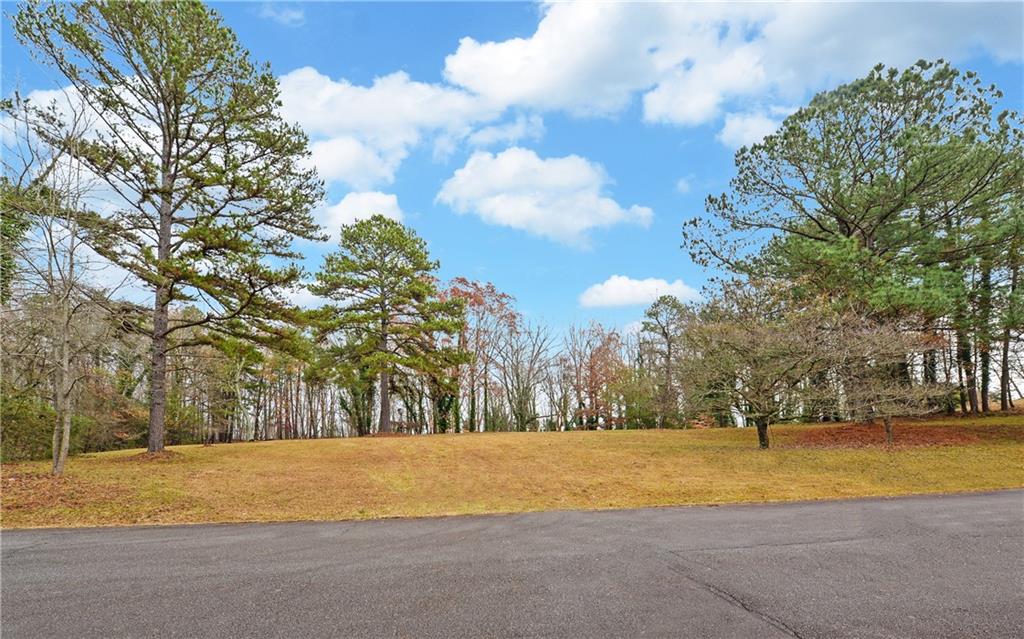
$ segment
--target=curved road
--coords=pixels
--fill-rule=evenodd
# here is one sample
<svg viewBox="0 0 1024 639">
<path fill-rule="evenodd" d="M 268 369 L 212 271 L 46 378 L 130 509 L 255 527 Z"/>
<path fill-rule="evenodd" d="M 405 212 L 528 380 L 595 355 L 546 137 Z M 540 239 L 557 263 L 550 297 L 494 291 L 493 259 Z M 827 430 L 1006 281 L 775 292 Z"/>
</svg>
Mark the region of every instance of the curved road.
<svg viewBox="0 0 1024 639">
<path fill-rule="evenodd" d="M 1021 637 L 1024 618 L 1024 490 L 981 494 L 754 506 L 668 508 L 602 512 L 574 512 L 362 522 L 219 525 L 44 531 L 5 531 L 2 536 L 0 629 L 4 638 L 35 637 L 749 637 Z"/>
</svg>

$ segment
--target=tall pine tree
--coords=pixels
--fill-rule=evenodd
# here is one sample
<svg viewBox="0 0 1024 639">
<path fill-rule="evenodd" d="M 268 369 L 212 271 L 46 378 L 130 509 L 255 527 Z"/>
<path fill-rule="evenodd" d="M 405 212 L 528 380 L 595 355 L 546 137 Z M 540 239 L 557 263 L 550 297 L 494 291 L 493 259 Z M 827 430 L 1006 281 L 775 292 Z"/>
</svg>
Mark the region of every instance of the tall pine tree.
<svg viewBox="0 0 1024 639">
<path fill-rule="evenodd" d="M 443 379 L 445 370 L 459 363 L 457 353 L 440 342 L 439 337 L 455 335 L 462 325 L 463 300 L 452 297 L 441 299 L 433 274 L 439 263 L 430 259 L 424 240 L 400 223 L 380 215 L 341 227 L 340 251 L 328 255 L 311 291 L 335 302 L 319 311 L 323 335 L 345 333 L 350 348 L 337 351 L 347 353 L 348 364 L 374 375 L 379 380 L 379 432 L 391 432 L 390 397 L 393 376 L 403 371 L 411 371 L 435 379 Z"/>
<path fill-rule="evenodd" d="M 167 362 L 171 349 L 221 334 L 270 343 L 284 330 L 278 321 L 291 313 L 279 291 L 302 276 L 290 246 L 294 237 L 317 238 L 319 230 L 308 212 L 322 197 L 322 185 L 306 163 L 308 142 L 302 130 L 281 120 L 278 84 L 267 65 L 256 65 L 216 13 L 198 1 L 146 2 L 109 2 L 98 0 L 79 3 L 28 3 L 13 19 L 16 33 L 38 58 L 56 68 L 94 114 L 98 127 L 67 146 L 119 199 L 109 214 L 97 214 L 81 222 L 95 251 L 130 272 L 155 294 L 151 313 L 136 326 L 152 338 L 150 382 L 149 451 L 156 452 L 164 447 Z M 57 140 L 72 134 L 57 118 L 40 120 L 37 134 Z M 201 313 L 175 321 L 170 310 L 175 303 L 193 304 Z M 175 339 L 180 330 L 189 333 L 189 340 Z"/>
</svg>

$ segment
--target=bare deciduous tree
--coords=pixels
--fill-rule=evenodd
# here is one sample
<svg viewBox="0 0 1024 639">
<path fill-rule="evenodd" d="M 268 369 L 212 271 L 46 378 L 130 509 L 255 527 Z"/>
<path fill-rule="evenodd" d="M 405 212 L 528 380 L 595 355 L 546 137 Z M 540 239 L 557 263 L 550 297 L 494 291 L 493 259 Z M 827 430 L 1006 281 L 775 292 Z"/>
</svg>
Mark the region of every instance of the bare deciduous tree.
<svg viewBox="0 0 1024 639">
<path fill-rule="evenodd" d="M 497 335 L 495 362 L 500 382 L 506 396 L 514 428 L 521 431 L 536 428 L 539 415 L 537 403 L 538 389 L 543 382 L 552 341 L 547 328 L 538 325 L 522 324 L 514 330 Z"/>
<path fill-rule="evenodd" d="M 38 367 L 49 380 L 51 400 L 55 416 L 52 440 L 52 471 L 56 476 L 63 473 L 69 453 L 75 391 L 90 372 L 83 357 L 108 328 L 107 324 L 85 316 L 97 309 L 95 301 L 100 294 L 85 283 L 88 265 L 79 228 L 78 217 L 84 209 L 91 186 L 89 174 L 74 158 L 69 148 L 90 124 L 71 99 L 63 107 L 71 134 L 64 140 L 42 140 L 35 134 L 34 123 L 49 117 L 60 107 L 55 103 L 41 108 L 31 104 L 16 95 L 4 108 L 3 207 L 6 215 L 23 217 L 24 233 L 13 245 L 17 273 L 9 283 L 22 313 L 34 318 L 20 327 L 30 331 L 20 337 L 35 343 L 36 348 L 15 350 L 19 355 L 39 358 Z M 11 330 L 16 338 L 21 331 L 12 325 Z"/>
</svg>

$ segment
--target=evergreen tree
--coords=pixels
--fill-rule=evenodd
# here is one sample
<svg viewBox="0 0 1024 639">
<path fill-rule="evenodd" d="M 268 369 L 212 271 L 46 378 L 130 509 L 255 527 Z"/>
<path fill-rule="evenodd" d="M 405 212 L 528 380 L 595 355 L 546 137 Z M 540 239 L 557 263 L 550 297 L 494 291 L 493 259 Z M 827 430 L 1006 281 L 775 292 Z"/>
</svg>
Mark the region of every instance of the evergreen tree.
<svg viewBox="0 0 1024 639">
<path fill-rule="evenodd" d="M 439 336 L 454 336 L 462 325 L 463 301 L 456 298 L 441 299 L 433 273 L 439 264 L 430 258 L 424 240 L 400 223 L 380 215 L 373 216 L 341 228 L 340 251 L 328 255 L 311 291 L 335 302 L 319 311 L 318 319 L 323 336 L 344 332 L 350 346 L 345 352 L 350 364 L 362 372 L 377 377 L 379 384 L 379 432 L 391 432 L 391 397 L 392 377 L 404 370 L 418 372 L 436 380 L 445 379 L 444 371 L 458 362 L 453 348 L 440 343 Z"/>
<path fill-rule="evenodd" d="M 307 139 L 300 129 L 281 120 L 278 84 L 267 65 L 255 65 L 219 16 L 199 1 L 113 2 L 97 0 L 76 3 L 28 3 L 13 20 L 17 36 L 36 56 L 57 69 L 94 113 L 98 128 L 65 146 L 122 200 L 111 213 L 81 220 L 89 242 L 100 255 L 130 272 L 154 293 L 152 312 L 134 326 L 152 338 L 149 421 L 149 451 L 161 451 L 164 444 L 168 352 L 219 333 L 274 344 L 286 330 L 279 321 L 292 315 L 279 291 L 302 276 L 290 246 L 293 237 L 316 238 L 319 232 L 308 211 L 322 198 L 322 186 L 307 164 Z M 58 117 L 40 120 L 36 133 L 52 141 L 71 135 Z M 193 304 L 202 311 L 196 316 L 175 321 L 170 311 L 175 302 Z M 190 333 L 186 340 L 175 339 L 179 330 Z"/>
<path fill-rule="evenodd" d="M 693 320 L 693 312 L 675 297 L 670 295 L 662 295 L 645 312 L 642 327 L 643 332 L 652 337 L 651 346 L 657 360 L 655 378 L 657 382 L 657 426 L 677 425 L 680 415 L 679 395 L 681 391 L 678 375 L 678 367 L 682 346 L 680 342 L 686 324 Z"/>
<path fill-rule="evenodd" d="M 708 218 L 696 218 L 684 225 L 684 238 L 695 260 L 750 276 L 797 280 L 809 298 L 825 291 L 830 298 L 855 302 L 864 310 L 885 314 L 917 312 L 931 317 L 949 312 L 961 275 L 958 263 L 991 245 L 989 238 L 967 232 L 974 224 L 1019 196 L 1024 178 L 1020 117 L 1013 111 L 995 112 L 1001 93 L 994 87 L 984 87 L 973 73 L 961 73 L 944 62 L 921 62 L 903 71 L 878 66 L 866 77 L 818 95 L 808 105 L 787 118 L 777 133 L 736 154 L 737 171 L 728 193 L 707 198 Z"/>
</svg>

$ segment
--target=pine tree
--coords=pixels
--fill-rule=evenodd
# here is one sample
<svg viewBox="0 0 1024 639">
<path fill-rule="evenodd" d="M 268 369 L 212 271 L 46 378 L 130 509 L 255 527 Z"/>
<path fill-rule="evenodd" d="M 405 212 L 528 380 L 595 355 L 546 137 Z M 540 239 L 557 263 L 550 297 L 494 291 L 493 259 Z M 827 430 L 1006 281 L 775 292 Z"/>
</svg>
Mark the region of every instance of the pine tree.
<svg viewBox="0 0 1024 639">
<path fill-rule="evenodd" d="M 273 343 L 283 330 L 278 320 L 290 317 L 290 309 L 279 292 L 302 276 L 290 246 L 293 237 L 316 238 L 319 232 L 308 211 L 322 198 L 322 185 L 307 164 L 307 139 L 300 129 L 281 120 L 278 84 L 267 65 L 255 65 L 219 16 L 200 2 L 95 2 L 26 4 L 13 20 L 17 36 L 36 56 L 57 69 L 70 83 L 72 92 L 94 111 L 97 128 L 67 146 L 118 198 L 111 213 L 81 220 L 89 243 L 102 256 L 131 273 L 155 294 L 151 313 L 135 327 L 152 338 L 150 388 L 149 451 L 163 450 L 167 396 L 166 383 L 168 352 L 218 334 Z M 71 134 L 58 117 L 40 121 L 36 133 L 55 141 Z M 175 320 L 169 311 L 175 303 L 193 304 L 202 311 L 194 318 Z M 188 340 L 175 339 L 179 331 L 189 332 Z"/>
<path fill-rule="evenodd" d="M 424 240 L 400 223 L 380 215 L 341 227 L 340 251 L 328 255 L 311 291 L 335 302 L 321 309 L 318 319 L 323 336 L 344 333 L 350 346 L 346 350 L 349 364 L 376 377 L 379 383 L 379 432 L 391 432 L 390 397 L 393 377 L 405 369 L 438 379 L 443 377 L 443 371 L 459 362 L 453 349 L 439 343 L 438 337 L 455 335 L 462 324 L 463 301 L 456 298 L 441 299 L 434 276 L 438 263 L 430 258 Z"/>
</svg>

